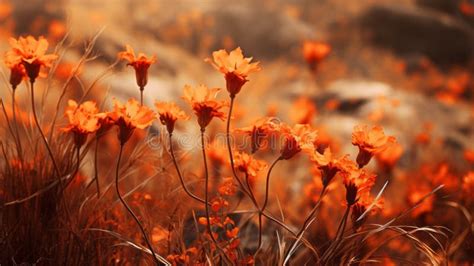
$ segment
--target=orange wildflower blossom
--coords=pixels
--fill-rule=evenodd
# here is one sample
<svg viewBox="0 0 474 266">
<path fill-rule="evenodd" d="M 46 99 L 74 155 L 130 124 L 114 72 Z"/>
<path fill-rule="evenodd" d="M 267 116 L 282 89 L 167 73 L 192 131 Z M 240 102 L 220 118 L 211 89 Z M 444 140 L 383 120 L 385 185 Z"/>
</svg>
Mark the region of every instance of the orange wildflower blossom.
<svg viewBox="0 0 474 266">
<path fill-rule="evenodd" d="M 381 151 L 380 153 L 376 154 L 376 158 L 379 165 L 383 168 L 388 169 L 392 169 L 397 163 L 401 157 L 403 153 L 403 148 L 398 142 L 394 141 L 392 143 L 390 140 L 386 148 Z"/>
<path fill-rule="evenodd" d="M 251 152 L 254 153 L 260 149 L 266 136 L 267 136 L 273 132 L 277 132 L 279 130 L 279 126 L 276 122 L 275 123 L 276 119 L 271 117 L 262 118 L 257 120 L 253 125 L 248 127 L 237 129 L 234 131 L 241 133 L 249 135 L 251 139 Z"/>
<path fill-rule="evenodd" d="M 469 2 L 470 1 L 464 0 L 460 2 L 458 7 L 461 13 L 466 16 L 470 16 L 470 17 L 474 16 L 474 5 Z"/>
<path fill-rule="evenodd" d="M 337 173 L 343 168 L 343 164 L 348 162 L 347 155 L 343 157 L 339 158 L 335 158 L 335 157 L 331 151 L 330 148 L 326 148 L 323 154 L 318 153 L 317 151 L 313 153 L 310 159 L 316 164 L 321 173 L 321 178 L 323 186 L 327 186 Z"/>
<path fill-rule="evenodd" d="M 154 112 L 145 106 L 141 106 L 139 102 L 132 98 L 128 100 L 125 104 L 120 103 L 118 100 L 114 100 L 114 111 L 109 115 L 114 122 L 119 128 L 118 138 L 121 144 L 122 145 L 126 143 L 132 135 L 135 128 L 144 129 L 151 125 L 156 117 Z"/>
<path fill-rule="evenodd" d="M 113 119 L 112 118 L 112 112 L 104 112 L 98 114 L 98 122 L 100 126 L 96 133 L 97 136 L 100 137 L 111 128 L 114 124 L 115 123 Z"/>
<path fill-rule="evenodd" d="M 357 162 L 361 168 L 369 163 L 373 155 L 377 154 L 381 152 L 386 148 L 388 144 L 395 142 L 395 138 L 392 136 L 386 136 L 383 131 L 383 128 L 379 126 L 375 126 L 370 129 L 366 126 L 356 126 L 352 134 L 352 144 L 359 147 L 359 152 L 357 158 Z"/>
<path fill-rule="evenodd" d="M 209 203 L 211 203 L 211 207 L 212 211 L 217 212 L 229 206 L 229 202 L 221 197 L 216 197 Z"/>
<path fill-rule="evenodd" d="M 261 69 L 258 62 L 252 63 L 251 64 L 252 58 L 245 58 L 240 47 L 239 47 L 229 53 L 225 50 L 221 50 L 213 52 L 213 62 L 210 58 L 204 60 L 207 62 L 210 62 L 217 70 L 224 74 L 226 81 L 227 89 L 232 99 L 236 94 L 239 93 L 243 85 L 248 81 L 247 76 L 251 73 L 260 71 Z"/>
<path fill-rule="evenodd" d="M 249 178 L 249 181 L 253 181 L 257 176 L 260 171 L 264 170 L 268 166 L 266 162 L 253 158 L 252 156 L 246 153 L 242 152 L 235 152 L 234 155 L 235 155 L 234 160 L 234 166 L 237 170 L 246 174 L 247 178 Z"/>
<path fill-rule="evenodd" d="M 234 182 L 232 177 L 228 177 L 223 179 L 225 180 L 219 185 L 218 189 L 218 193 L 222 196 L 232 196 L 236 194 L 237 190 L 237 186 Z"/>
<path fill-rule="evenodd" d="M 341 168 L 341 174 L 343 178 L 343 182 L 346 189 L 346 201 L 349 207 L 358 202 L 361 197 L 366 197 L 370 196 L 370 191 L 375 183 L 376 175 L 375 175 L 364 169 L 359 169 L 355 163 L 350 160 L 345 160 Z"/>
<path fill-rule="evenodd" d="M 201 85 L 195 89 L 188 85 L 184 86 L 184 92 L 183 99 L 187 101 L 191 106 L 194 112 L 198 118 L 198 122 L 203 132 L 207 126 L 211 121 L 215 117 L 219 118 L 223 121 L 226 117 L 224 113 L 220 111 L 223 107 L 227 106 L 227 102 L 215 100 L 220 89 L 216 88 L 210 89 L 205 86 L 206 85 Z"/>
<path fill-rule="evenodd" d="M 126 50 L 118 53 L 118 57 L 128 61 L 128 65 L 131 66 L 135 69 L 136 79 L 137 84 L 142 92 L 147 84 L 148 80 L 148 70 L 151 64 L 156 63 L 156 56 L 148 57 L 144 54 L 140 53 L 136 57 L 133 49 L 130 45 L 126 45 Z"/>
<path fill-rule="evenodd" d="M 174 129 L 175 122 L 179 119 L 185 120 L 189 119 L 189 115 L 188 117 L 174 102 L 162 102 L 156 101 L 155 104 L 159 117 L 161 123 L 166 126 L 168 133 L 171 134 L 173 133 Z"/>
<path fill-rule="evenodd" d="M 317 109 L 316 106 L 312 100 L 306 97 L 299 97 L 293 104 L 293 108 L 290 109 L 290 116 L 292 120 L 296 123 L 301 124 L 311 124 L 312 121 L 314 117 L 317 113 Z"/>
<path fill-rule="evenodd" d="M 474 150 L 468 149 L 464 151 L 464 159 L 468 162 L 472 164 L 474 164 Z"/>
<path fill-rule="evenodd" d="M 18 40 L 11 37 L 9 41 L 12 48 L 6 55 L 9 61 L 16 64 L 21 63 L 24 67 L 27 75 L 32 83 L 33 83 L 40 74 L 41 67 L 50 67 L 53 61 L 57 59 L 58 56 L 54 54 L 46 54 L 48 47 L 48 41 L 42 36 L 36 39 L 32 36 L 28 36 L 26 37 L 20 37 Z"/>
<path fill-rule="evenodd" d="M 283 126 L 281 131 L 285 137 L 285 141 L 281 151 L 280 159 L 286 160 L 290 159 L 301 151 L 309 152 L 307 153 L 311 154 L 315 152 L 315 148 L 314 144 L 317 138 L 317 130 L 313 129 L 309 125 L 305 124 L 297 124 L 293 127 Z"/>
<path fill-rule="evenodd" d="M 13 58 L 11 53 L 9 54 L 7 53 L 4 58 L 5 64 L 10 70 L 10 77 L 9 81 L 11 85 L 13 90 L 15 90 L 18 85 L 27 77 L 25 68 L 22 62 L 18 60 L 17 60 L 15 56 L 13 56 Z"/>
<path fill-rule="evenodd" d="M 66 109 L 65 114 L 69 121 L 69 125 L 62 129 L 65 132 L 71 132 L 74 134 L 74 138 L 75 144 L 79 147 L 83 145 L 87 139 L 88 134 L 94 133 L 100 128 L 98 112 L 98 109 L 95 102 L 91 101 L 87 101 L 79 105 L 76 101 L 72 100 L 68 100 L 68 105 Z"/>
<path fill-rule="evenodd" d="M 316 71 L 319 64 L 319 63 L 329 55 L 332 49 L 331 46 L 326 43 L 317 41 L 305 41 L 303 44 L 303 56 L 306 61 L 311 69 L 315 71 Z"/>
</svg>

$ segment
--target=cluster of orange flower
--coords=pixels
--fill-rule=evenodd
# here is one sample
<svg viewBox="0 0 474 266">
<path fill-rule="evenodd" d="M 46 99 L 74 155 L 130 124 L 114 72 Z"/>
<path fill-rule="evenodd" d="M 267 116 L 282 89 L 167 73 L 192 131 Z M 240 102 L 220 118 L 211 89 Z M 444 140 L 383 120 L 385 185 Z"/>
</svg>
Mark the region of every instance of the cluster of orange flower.
<svg viewBox="0 0 474 266">
<path fill-rule="evenodd" d="M 178 176 L 185 191 L 190 197 L 203 204 L 206 213 L 198 218 L 200 224 L 207 227 L 203 234 L 209 243 L 211 254 L 220 253 L 225 259 L 238 264 L 253 264 L 253 256 L 239 256 L 239 228 L 229 214 L 230 200 L 239 190 L 250 199 L 258 213 L 259 241 L 257 252 L 260 248 L 262 239 L 262 216 L 284 227 L 281 222 L 265 212 L 268 204 L 271 171 L 278 162 L 294 158 L 297 154 L 305 153 L 319 173 L 322 189 L 318 202 L 325 196 L 326 189 L 337 176 L 341 178 L 345 189 L 346 217 L 350 214 L 355 232 L 362 227 L 369 211 L 381 204 L 381 198 L 374 199 L 371 193 L 376 181 L 376 175 L 365 168 L 374 156 L 386 167 L 392 167 L 401 155 L 402 149 L 393 136 L 387 136 L 381 127 L 356 126 L 352 134 L 352 144 L 358 147 L 359 151 L 355 161 L 351 160 L 349 155 L 338 156 L 327 144 L 327 138 L 310 125 L 310 121 L 317 109 L 303 97 L 298 104 L 307 106 L 306 113 L 297 114 L 295 120 L 301 122 L 292 126 L 276 122 L 270 117 L 261 118 L 251 125 L 234 131 L 250 138 L 250 153 L 234 148 L 230 140 L 230 126 L 234 101 L 248 80 L 249 75 L 261 70 L 260 64 L 244 56 L 240 47 L 228 53 L 225 49 L 214 52 L 211 59 L 205 59 L 217 70 L 223 74 L 230 101 L 220 100 L 216 97 L 221 89 L 207 87 L 203 84 L 196 87 L 185 85 L 183 98 L 190 106 L 196 117 L 201 133 L 205 178 L 204 198 L 195 195 L 187 188 L 175 157 L 171 140 L 177 121 L 189 120 L 189 116 L 173 102 L 155 101 L 156 112 L 143 104 L 143 93 L 148 81 L 148 69 L 156 60 L 155 56 L 149 57 L 141 53 L 136 56 L 132 48 L 127 45 L 125 51 L 119 53 L 118 57 L 127 61 L 135 70 L 136 80 L 141 96 L 140 102 L 132 98 L 125 103 L 113 100 L 113 110 L 101 112 L 94 101 L 77 102 L 69 99 L 65 112 L 69 123 L 61 131 L 72 134 L 75 145 L 79 151 L 87 141 L 89 135 L 95 134 L 97 139 L 113 126 L 117 127 L 117 137 L 120 144 L 120 153 L 117 164 L 116 181 L 117 195 L 142 230 L 144 238 L 156 260 L 155 253 L 138 218 L 122 198 L 118 186 L 119 166 L 123 147 L 129 140 L 136 129 L 144 129 L 152 125 L 156 118 L 165 127 L 170 139 L 170 151 Z M 51 66 L 57 55 L 45 54 L 49 44 L 42 36 L 38 40 L 30 36 L 11 41 L 12 50 L 5 55 L 5 63 L 11 69 L 10 81 L 14 91 L 24 79 L 29 79 L 32 87 L 42 68 Z M 209 175 L 206 157 L 214 157 L 206 154 L 204 136 L 206 129 L 214 118 L 227 122 L 226 135 L 228 158 L 231 166 L 232 176 L 224 180 L 219 187 L 217 196 L 209 198 Z M 323 43 L 309 42 L 304 44 L 304 56 L 312 70 L 316 70 L 317 66 L 331 51 L 331 47 Z M 280 148 L 278 157 L 269 167 L 268 163 L 255 157 L 256 152 L 267 149 L 268 136 L 280 135 L 284 140 Z M 200 257 L 200 251 L 195 247 L 190 247 L 180 254 L 168 254 L 168 260 L 175 264 L 190 263 L 194 261 L 193 257 Z M 260 203 L 256 187 L 258 174 L 268 168 L 265 186 L 264 201 Z M 470 194 L 474 191 L 474 174 L 470 172 L 464 177 L 463 191 Z M 316 212 L 310 212 L 301 230 L 295 237 L 300 238 L 304 234 L 307 223 Z M 343 228 L 338 230 L 335 248 L 345 232 Z"/>
</svg>

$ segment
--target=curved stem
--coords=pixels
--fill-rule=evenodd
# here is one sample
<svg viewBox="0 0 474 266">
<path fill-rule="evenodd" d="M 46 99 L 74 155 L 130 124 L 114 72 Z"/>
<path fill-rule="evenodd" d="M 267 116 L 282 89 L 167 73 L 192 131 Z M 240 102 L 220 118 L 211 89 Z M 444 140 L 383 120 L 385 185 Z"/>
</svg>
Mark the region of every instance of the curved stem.
<svg viewBox="0 0 474 266">
<path fill-rule="evenodd" d="M 265 197 L 264 202 L 262 206 L 262 212 L 264 211 L 267 205 L 268 201 L 270 183 L 270 179 L 271 173 L 276 164 L 281 160 L 281 157 L 278 157 L 272 164 L 268 171 L 266 179 Z"/>
<path fill-rule="evenodd" d="M 207 225 L 207 229 L 209 233 L 212 240 L 216 246 L 217 247 L 219 247 L 216 240 L 213 235 L 211 229 L 210 218 L 209 209 L 209 205 L 207 204 L 209 195 L 208 187 L 209 179 L 208 169 L 206 155 L 205 147 L 204 136 L 205 129 L 201 129 L 201 144 L 203 160 L 205 171 L 205 198 L 203 203 L 205 204 L 205 208 Z"/>
<path fill-rule="evenodd" d="M 72 175 L 71 176 L 71 177 L 67 182 L 65 186 L 66 187 L 72 182 L 79 171 L 80 165 L 80 146 L 75 145 L 77 146 L 75 148 L 76 162 L 76 166 Z"/>
<path fill-rule="evenodd" d="M 59 182 L 62 188 L 63 189 L 64 189 L 60 174 L 60 172 L 53 154 L 51 149 L 45 136 L 43 130 L 42 130 L 37 117 L 35 105 L 34 96 L 34 82 L 30 82 L 31 88 L 31 101 L 33 114 L 35 123 L 40 133 L 46 148 L 51 159 L 54 167 L 54 169 L 59 179 Z"/>
<path fill-rule="evenodd" d="M 157 264 L 155 265 L 161 265 L 160 261 L 157 258 L 150 241 L 149 240 L 145 230 L 141 223 L 130 207 L 128 205 L 122 197 L 119 190 L 119 170 L 122 157 L 123 150 L 124 144 L 121 144 L 117 161 L 115 177 L 115 180 L 116 192 L 119 199 L 123 205 L 134 219 L 140 229 L 143 236 L 147 245 L 151 252 L 155 263 Z"/>
<path fill-rule="evenodd" d="M 230 99 L 231 98 L 227 120 L 226 129 L 226 141 L 229 154 L 229 157 L 232 171 L 234 178 L 238 181 L 239 185 L 242 190 L 247 196 L 251 197 L 250 193 L 246 190 L 244 185 L 238 176 L 235 170 L 232 149 L 230 141 L 230 126 L 231 118 L 233 107 L 235 96 L 231 95 Z"/>
<path fill-rule="evenodd" d="M 246 172 L 245 176 L 246 184 L 250 194 L 251 198 L 251 199 L 253 202 L 256 208 L 260 211 L 260 208 L 257 201 L 252 189 L 250 185 L 249 178 L 248 174 Z"/>
<path fill-rule="evenodd" d="M 203 127 L 201 130 L 201 144 L 203 160 L 205 171 L 205 197 L 204 201 L 205 207 L 206 219 L 207 229 L 211 238 L 211 239 L 214 243 L 217 249 L 223 254 L 225 259 L 233 265 L 232 261 L 230 259 L 222 248 L 218 245 L 217 241 L 212 233 L 211 228 L 210 220 L 209 207 L 210 204 L 205 204 L 209 202 L 208 196 L 209 198 L 209 187 L 208 185 L 209 181 L 209 177 L 207 161 L 206 154 L 204 136 L 205 130 Z"/>
<path fill-rule="evenodd" d="M 172 133 L 169 133 L 170 151 L 171 157 L 179 178 L 182 186 L 185 192 L 192 198 L 204 204 L 208 203 L 207 204 L 209 205 L 210 203 L 193 194 L 187 187 L 184 181 L 184 179 L 179 168 L 174 152 L 172 138 Z"/>
<path fill-rule="evenodd" d="M 311 211 L 305 220 L 303 224 L 303 225 L 298 232 L 297 237 L 299 237 L 305 231 L 307 227 L 310 222 L 311 218 L 314 216 L 320 205 L 325 192 L 327 188 L 327 186 L 324 186 L 319 196 L 318 200 L 315 205 L 315 206 Z"/>
<path fill-rule="evenodd" d="M 265 210 L 268 202 L 269 188 L 269 184 L 271 173 L 274 167 L 281 159 L 281 157 L 278 157 L 272 164 L 268 171 L 266 179 L 265 198 L 262 207 L 259 212 L 258 222 L 259 232 L 258 242 L 257 251 L 261 248 L 262 242 L 262 217 L 263 213 Z"/>
</svg>

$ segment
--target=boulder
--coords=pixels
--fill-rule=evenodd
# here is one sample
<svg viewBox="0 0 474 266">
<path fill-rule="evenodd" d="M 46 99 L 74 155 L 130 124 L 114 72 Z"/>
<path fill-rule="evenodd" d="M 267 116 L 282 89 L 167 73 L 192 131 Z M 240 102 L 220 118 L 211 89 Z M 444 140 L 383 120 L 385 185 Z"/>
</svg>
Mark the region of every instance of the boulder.
<svg viewBox="0 0 474 266">
<path fill-rule="evenodd" d="M 463 21 L 443 13 L 422 8 L 416 7 L 404 7 L 392 5 L 378 5 L 367 10 L 360 18 L 360 24 L 364 30 L 369 32 L 369 37 L 371 42 L 378 46 L 391 49 L 398 54 L 404 56 L 421 55 L 429 57 L 433 61 L 441 65 L 464 64 L 468 62 L 472 56 L 472 48 L 474 44 L 473 31 L 471 27 Z"/>
</svg>

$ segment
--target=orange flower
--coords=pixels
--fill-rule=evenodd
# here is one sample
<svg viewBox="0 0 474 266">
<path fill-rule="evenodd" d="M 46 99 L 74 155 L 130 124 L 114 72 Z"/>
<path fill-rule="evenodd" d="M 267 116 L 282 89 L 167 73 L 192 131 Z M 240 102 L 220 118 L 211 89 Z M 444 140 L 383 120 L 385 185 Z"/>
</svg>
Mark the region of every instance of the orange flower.
<svg viewBox="0 0 474 266">
<path fill-rule="evenodd" d="M 310 124 L 312 121 L 317 112 L 316 106 L 312 100 L 306 97 L 301 97 L 295 101 L 292 108 L 290 110 L 290 116 L 292 120 L 296 123 L 301 124 Z"/>
<path fill-rule="evenodd" d="M 466 16 L 474 16 L 474 5 L 470 3 L 466 0 L 463 0 L 463 1 L 459 3 L 459 9 L 462 14 Z"/>
<path fill-rule="evenodd" d="M 474 150 L 471 150 L 469 149 L 464 151 L 464 159 L 468 162 L 472 164 L 474 164 Z"/>
<path fill-rule="evenodd" d="M 259 119 L 251 126 L 234 130 L 237 132 L 246 134 L 250 136 L 251 140 L 251 152 L 254 153 L 260 149 L 263 143 L 265 137 L 274 132 L 279 131 L 279 125 L 275 122 L 275 118 L 266 117 Z"/>
<path fill-rule="evenodd" d="M 221 90 L 217 88 L 209 89 L 205 85 L 201 85 L 195 89 L 188 85 L 184 86 L 184 93 L 183 97 L 191 106 L 194 112 L 198 118 L 198 122 L 203 132 L 214 116 L 222 120 L 226 117 L 224 113 L 219 110 L 228 104 L 223 101 L 217 101 L 216 99 L 217 93 Z"/>
<path fill-rule="evenodd" d="M 87 135 L 95 132 L 99 129 L 100 125 L 98 121 L 98 109 L 95 102 L 91 101 L 87 101 L 79 105 L 73 100 L 69 100 L 67 109 L 66 107 L 65 115 L 69 121 L 69 125 L 61 130 L 65 132 L 71 132 L 74 134 L 75 144 L 80 147 L 84 144 L 87 138 Z"/>
<path fill-rule="evenodd" d="M 304 59 L 305 59 L 312 70 L 316 71 L 318 66 L 321 61 L 329 55 L 332 49 L 331 46 L 325 43 L 317 41 L 305 41 L 303 44 L 303 53 Z"/>
<path fill-rule="evenodd" d="M 346 199 L 348 206 L 351 206 L 358 202 L 360 198 L 370 197 L 370 191 L 375 183 L 376 175 L 369 172 L 367 170 L 361 169 L 352 161 L 346 158 L 341 164 L 341 169 L 340 173 L 343 178 L 343 182 L 346 188 Z"/>
<path fill-rule="evenodd" d="M 376 158 L 379 164 L 383 167 L 389 169 L 393 168 L 403 154 L 403 148 L 398 142 L 394 141 L 395 142 L 389 142 L 386 148 L 376 155 Z"/>
<path fill-rule="evenodd" d="M 309 154 L 313 154 L 315 150 L 314 144 L 316 140 L 317 136 L 317 130 L 312 129 L 309 125 L 305 124 L 296 124 L 293 128 L 286 126 L 282 126 L 282 132 L 285 138 L 285 142 L 281 150 L 280 158 L 286 160 L 290 159 L 297 154 L 302 150 L 309 153 Z"/>
<path fill-rule="evenodd" d="M 129 61 L 128 65 L 132 66 L 135 70 L 137 84 L 142 91 L 146 85 L 148 81 L 148 70 L 151 64 L 156 63 L 156 55 L 149 58 L 143 53 L 139 53 L 136 57 L 133 49 L 130 45 L 126 45 L 126 51 L 119 52 L 118 55 L 119 59 L 123 59 Z"/>
<path fill-rule="evenodd" d="M 371 159 L 373 155 L 382 152 L 386 148 L 388 144 L 395 142 L 395 138 L 392 136 L 384 136 L 383 128 L 379 126 L 375 126 L 370 129 L 366 126 L 356 126 L 352 134 L 352 144 L 359 147 L 359 153 L 357 157 L 357 162 L 360 168 L 368 164 Z"/>
<path fill-rule="evenodd" d="M 344 167 L 340 164 L 346 162 L 343 160 L 348 160 L 347 155 L 341 158 L 337 159 L 334 157 L 330 149 L 331 148 L 326 148 L 323 154 L 318 153 L 317 151 L 313 153 L 311 157 L 311 161 L 315 162 L 318 166 L 318 168 L 321 172 L 321 178 L 323 186 L 327 186 L 334 177 L 334 176 Z"/>
<path fill-rule="evenodd" d="M 119 128 L 119 133 L 118 137 L 122 145 L 126 143 L 131 136 L 135 128 L 143 129 L 151 125 L 155 117 L 154 112 L 147 107 L 142 105 L 137 101 L 132 98 L 127 101 L 127 104 L 123 104 L 118 101 L 114 99 L 114 111 L 110 113 L 110 117 Z"/>
<path fill-rule="evenodd" d="M 246 153 L 242 152 L 235 152 L 234 155 L 234 166 L 237 170 L 246 174 L 250 179 L 251 180 L 257 176 L 258 172 L 262 171 L 263 170 L 267 167 L 267 163 L 263 161 L 255 159 L 253 157 Z"/>
<path fill-rule="evenodd" d="M 242 51 L 240 47 L 239 47 L 229 53 L 225 50 L 221 50 L 213 52 L 213 62 L 209 58 L 204 61 L 211 63 L 213 67 L 225 75 L 227 89 L 230 95 L 232 99 L 236 94 L 240 92 L 242 86 L 248 81 L 247 76 L 251 73 L 260 71 L 261 69 L 258 62 L 252 63 L 251 64 L 252 58 L 244 58 Z"/>
<path fill-rule="evenodd" d="M 12 86 L 12 88 L 14 91 L 19 84 L 20 84 L 22 80 L 26 78 L 26 71 L 23 64 L 10 56 L 5 55 L 5 58 L 4 58 L 6 66 L 10 69 L 10 79 L 9 81 Z"/>
<path fill-rule="evenodd" d="M 231 239 L 234 238 L 238 237 L 239 229 L 238 227 L 234 227 L 233 229 L 229 230 L 226 231 L 226 236 Z"/>
<path fill-rule="evenodd" d="M 211 203 L 211 208 L 214 212 L 218 212 L 220 210 L 229 206 L 229 202 L 224 199 L 220 197 L 217 197 L 212 200 L 211 199 L 210 205 Z"/>
<path fill-rule="evenodd" d="M 234 182 L 232 177 L 225 178 L 223 183 L 219 185 L 218 190 L 219 194 L 222 196 L 230 196 L 235 195 L 235 194 L 237 191 L 237 187 L 235 183 Z"/>
<path fill-rule="evenodd" d="M 37 41 L 33 36 L 28 36 L 25 38 L 21 37 L 17 40 L 11 37 L 9 41 L 12 48 L 6 55 L 7 60 L 13 64 L 17 64 L 21 63 L 25 68 L 27 74 L 30 80 L 30 82 L 34 82 L 39 75 L 41 67 L 50 67 L 52 63 L 58 56 L 54 54 L 46 54 L 48 46 L 48 42 L 45 38 L 41 36 Z"/>
<path fill-rule="evenodd" d="M 155 106 L 158 112 L 161 123 L 167 127 L 167 130 L 169 134 L 173 134 L 172 133 L 174 129 L 175 122 L 179 119 L 186 120 L 190 118 L 173 102 L 162 102 L 156 101 Z"/>
<path fill-rule="evenodd" d="M 97 130 L 96 135 L 98 137 L 102 136 L 106 132 L 113 126 L 115 122 L 114 121 L 112 117 L 112 112 L 102 112 L 104 113 L 100 113 L 97 115 L 99 118 L 98 122 L 100 126 L 101 127 Z"/>
</svg>

